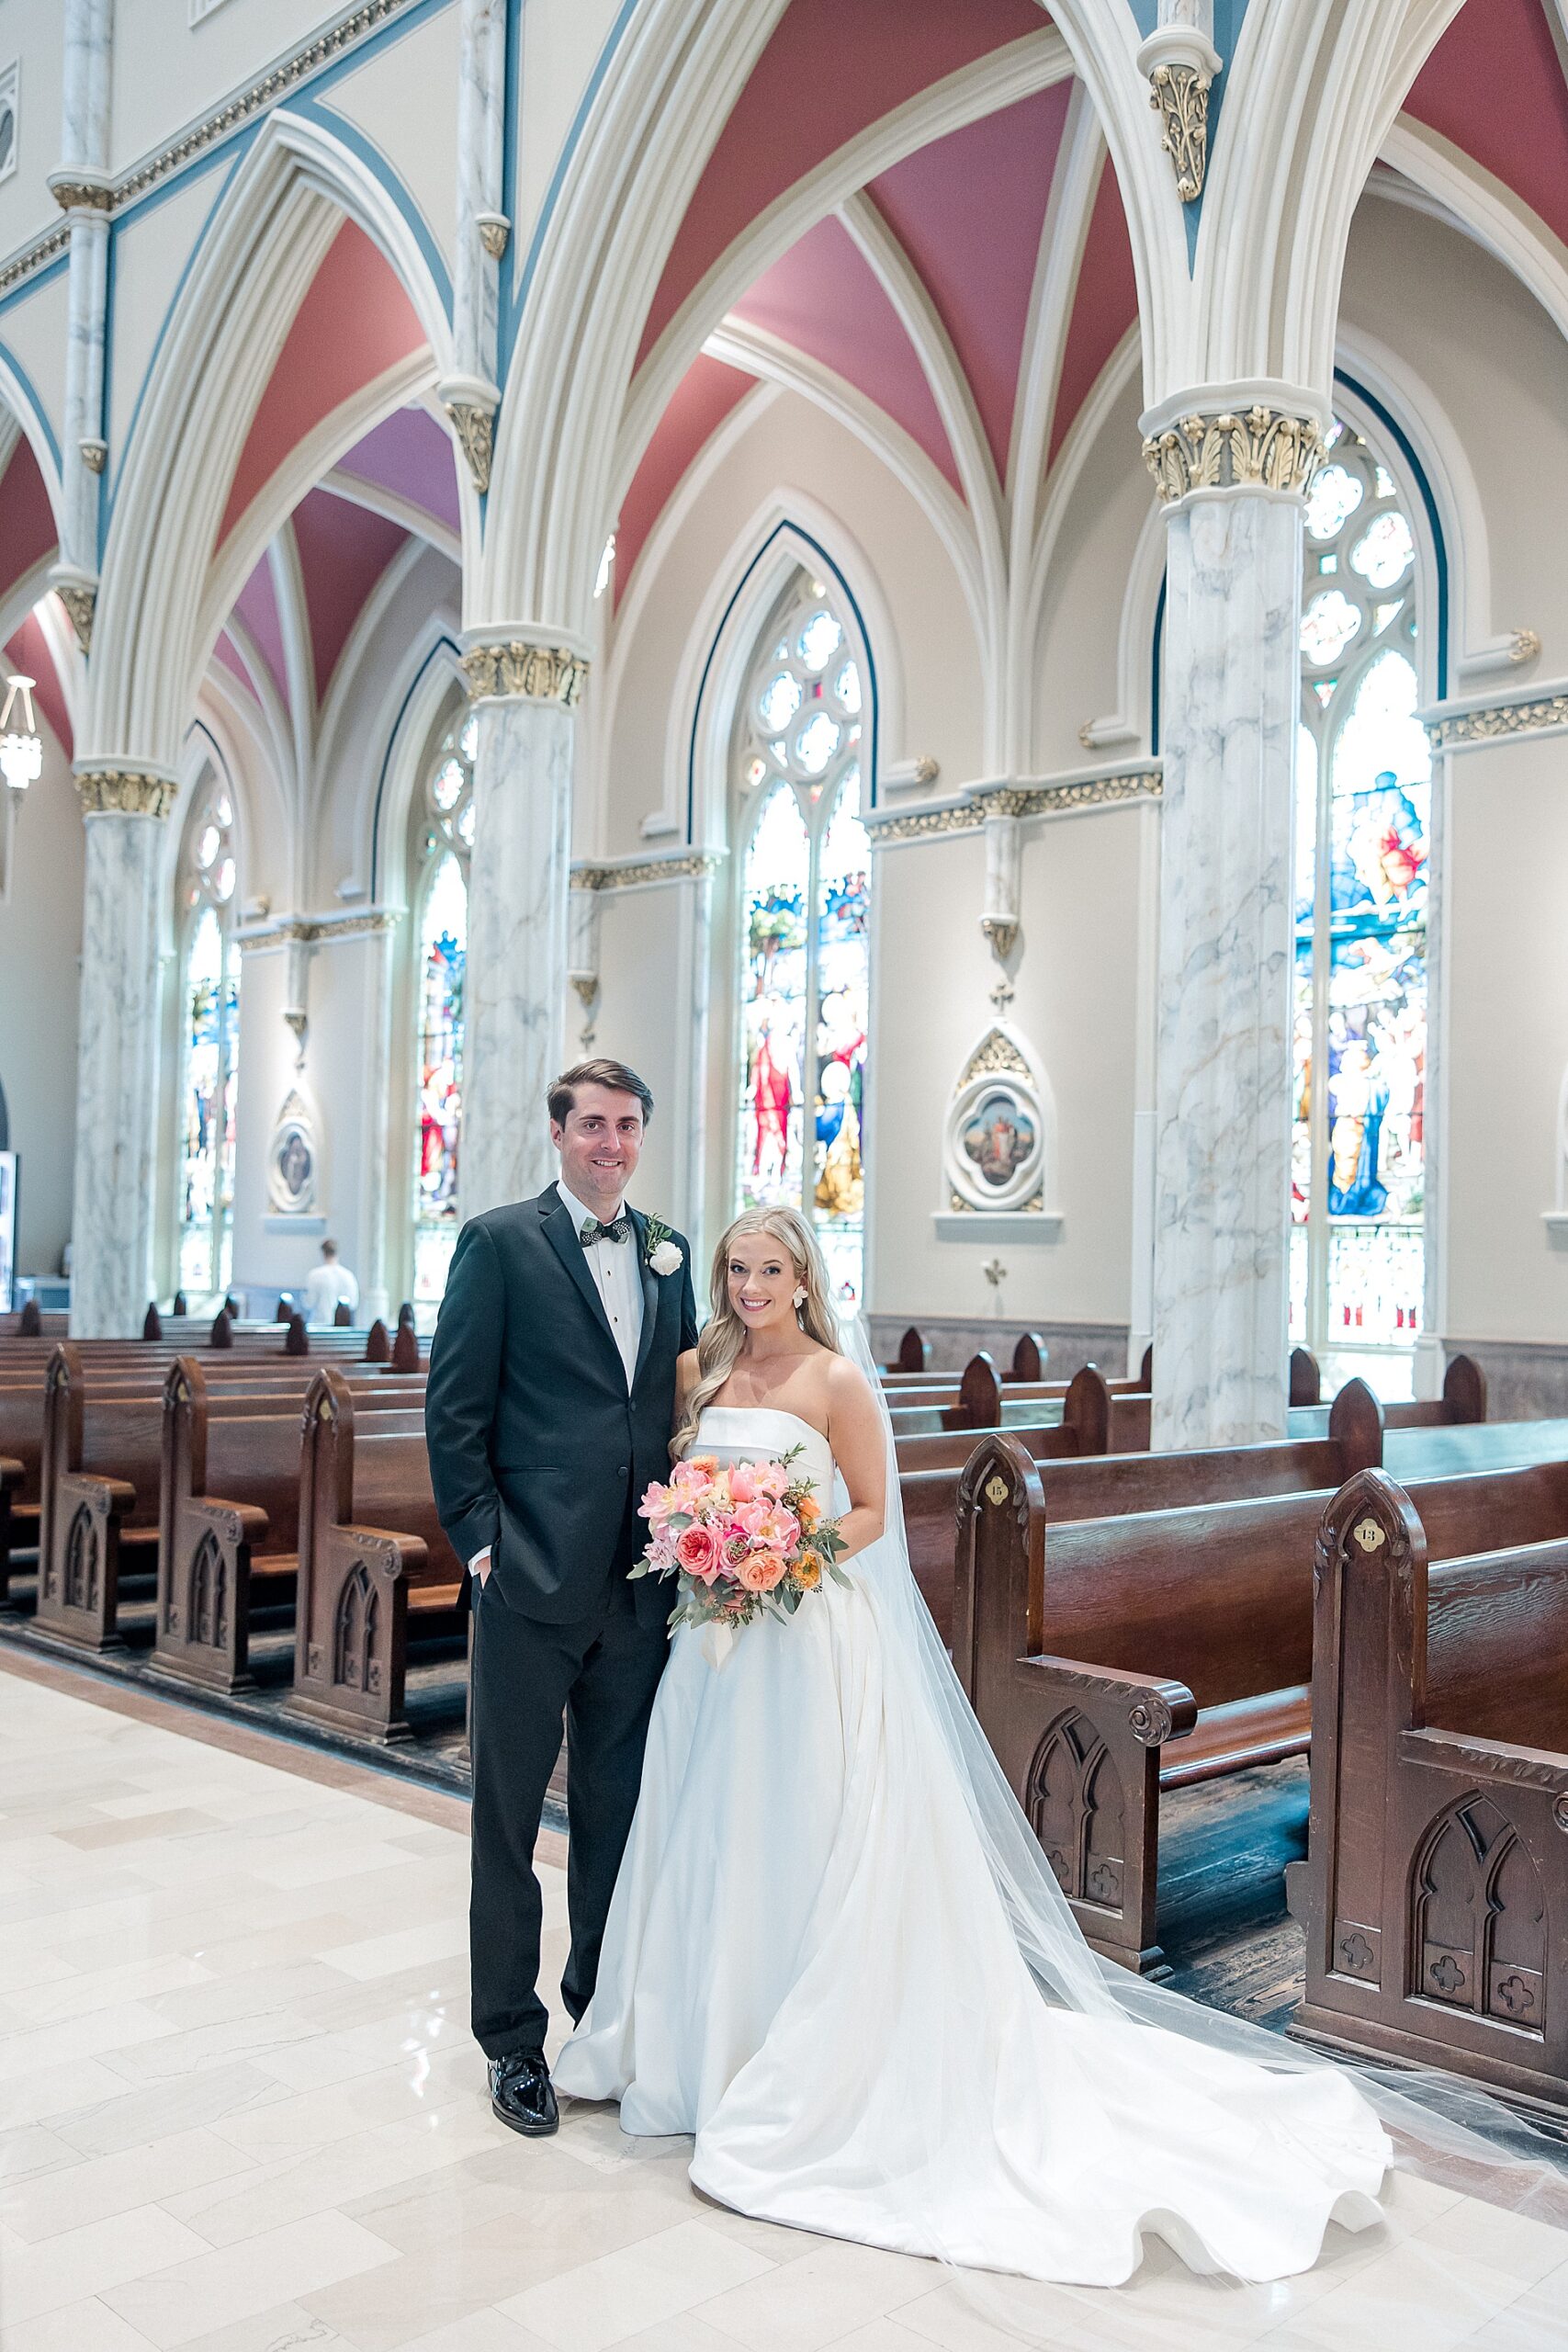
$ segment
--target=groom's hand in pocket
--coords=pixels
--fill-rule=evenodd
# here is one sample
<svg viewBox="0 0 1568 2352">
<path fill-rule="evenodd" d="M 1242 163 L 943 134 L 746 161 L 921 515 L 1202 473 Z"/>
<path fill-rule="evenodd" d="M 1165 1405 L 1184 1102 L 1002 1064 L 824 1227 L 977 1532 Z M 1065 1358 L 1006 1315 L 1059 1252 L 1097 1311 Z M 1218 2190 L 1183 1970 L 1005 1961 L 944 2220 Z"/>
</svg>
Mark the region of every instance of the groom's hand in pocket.
<svg viewBox="0 0 1568 2352">
<path fill-rule="evenodd" d="M 487 1583 L 492 1566 L 492 1550 L 489 1546 L 468 1561 L 469 1570 L 482 1590 Z"/>
</svg>

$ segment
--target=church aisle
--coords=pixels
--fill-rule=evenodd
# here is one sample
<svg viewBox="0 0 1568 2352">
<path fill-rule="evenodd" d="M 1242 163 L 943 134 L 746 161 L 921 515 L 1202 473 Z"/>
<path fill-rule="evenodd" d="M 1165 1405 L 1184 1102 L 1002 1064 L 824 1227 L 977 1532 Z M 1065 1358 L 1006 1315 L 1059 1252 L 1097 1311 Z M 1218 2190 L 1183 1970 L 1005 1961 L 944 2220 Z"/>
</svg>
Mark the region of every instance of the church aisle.
<svg viewBox="0 0 1568 2352">
<path fill-rule="evenodd" d="M 614 2346 L 651 2352 L 1001 2351 L 1006 2344 L 936 2267 L 748 2222 L 705 2202 L 685 2179 L 686 2143 L 624 2141 L 612 2110 L 568 2105 L 558 2140 L 527 2146 L 492 2122 L 467 2022 L 465 1814 L 460 1804 L 321 1758 L 236 1736 L 142 1696 L 100 1705 L 71 1676 L 0 1671 L 0 2352 L 270 2352 L 335 2345 L 367 2352 L 592 2352 Z M 1332 2233 L 1328 2258 L 1307 2279 L 1218 2297 L 1156 2250 L 1134 2290 L 1111 2302 L 1032 2290 L 1041 2329 L 1062 2352 L 1266 2344 L 1275 2352 L 1383 2346 L 1423 2261 L 1423 2236 L 1443 2247 L 1445 2345 L 1488 2352 L 1552 2352 L 1568 2341 L 1568 2238 L 1437 2191 L 1402 2185 L 1393 2204 L 1413 2238 L 1390 2250 Z M 564 1853 L 552 1838 L 546 1878 L 547 1966 L 564 1959 Z"/>
</svg>

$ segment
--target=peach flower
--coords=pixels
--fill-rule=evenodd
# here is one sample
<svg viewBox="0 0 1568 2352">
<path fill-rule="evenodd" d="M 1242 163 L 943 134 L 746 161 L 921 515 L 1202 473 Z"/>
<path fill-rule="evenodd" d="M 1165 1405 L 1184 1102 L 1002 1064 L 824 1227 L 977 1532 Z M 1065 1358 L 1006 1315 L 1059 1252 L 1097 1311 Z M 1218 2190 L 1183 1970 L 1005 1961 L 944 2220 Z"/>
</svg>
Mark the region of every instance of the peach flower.
<svg viewBox="0 0 1568 2352">
<path fill-rule="evenodd" d="M 793 1572 L 796 1581 L 804 1589 L 814 1590 L 820 1585 L 822 1575 L 822 1565 L 818 1555 L 808 1551 L 796 1562 Z"/>
<path fill-rule="evenodd" d="M 787 1571 L 785 1561 L 773 1551 L 760 1550 L 751 1553 L 735 1570 L 737 1579 L 748 1593 L 763 1594 L 773 1591 L 783 1580 Z"/>
</svg>

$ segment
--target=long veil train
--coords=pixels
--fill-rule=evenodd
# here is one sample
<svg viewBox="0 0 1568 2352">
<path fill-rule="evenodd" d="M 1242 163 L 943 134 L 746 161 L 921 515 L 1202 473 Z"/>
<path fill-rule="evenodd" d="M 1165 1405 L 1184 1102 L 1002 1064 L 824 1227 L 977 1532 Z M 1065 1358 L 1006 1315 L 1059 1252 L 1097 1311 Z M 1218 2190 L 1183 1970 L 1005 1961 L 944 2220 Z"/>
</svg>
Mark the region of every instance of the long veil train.
<svg viewBox="0 0 1568 2352">
<path fill-rule="evenodd" d="M 1442 2074 L 1350 2066 L 1134 1975 L 1092 1953 L 977 1721 L 914 1579 L 901 1508 L 893 1428 L 863 1323 L 857 1317 L 841 1320 L 843 1351 L 866 1374 L 880 1402 L 886 1443 L 888 1506 L 885 1533 L 854 1560 L 853 1572 L 874 1608 L 886 1674 L 934 1724 L 1025 1962 L 1043 1999 L 1060 2010 L 1163 2030 L 1209 2051 L 1283 2075 L 1348 2072 L 1393 2142 L 1393 2168 L 1561 2229 L 1568 2228 L 1568 2150 L 1488 2096 Z M 964 2272 L 965 2294 L 980 2298 L 990 2322 L 1026 2343 L 1044 2341 L 1031 2318 L 1028 2284 Z M 1448 2261 L 1440 2243 L 1423 2239 L 1419 2258 L 1404 2264 L 1412 2294 L 1443 2320 L 1441 2341 L 1453 2342 Z M 897 2194 L 918 2198 L 920 2177 L 940 2177 L 940 2150 L 928 2166 L 907 2145 Z M 934 2210 L 922 2217 L 927 2243 L 942 2245 L 941 2216 Z M 1084 2290 L 1095 2304 L 1126 2290 Z M 1437 2325 L 1425 2339 L 1414 2325 L 1407 2340 L 1438 2341 Z"/>
</svg>

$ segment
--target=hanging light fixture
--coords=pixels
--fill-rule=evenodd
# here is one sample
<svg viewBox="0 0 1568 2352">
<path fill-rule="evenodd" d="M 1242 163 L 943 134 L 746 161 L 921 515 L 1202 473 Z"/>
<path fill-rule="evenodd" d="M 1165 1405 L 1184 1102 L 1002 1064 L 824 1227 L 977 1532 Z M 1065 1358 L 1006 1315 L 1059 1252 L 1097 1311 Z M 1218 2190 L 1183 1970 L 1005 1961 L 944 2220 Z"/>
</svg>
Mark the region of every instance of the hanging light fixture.
<svg viewBox="0 0 1568 2352">
<path fill-rule="evenodd" d="M 42 744 L 39 734 L 32 699 L 33 679 L 19 674 L 7 677 L 6 700 L 0 711 L 0 772 L 9 788 L 18 797 L 41 775 Z M 15 725 L 18 700 L 21 706 L 21 726 Z"/>
</svg>

